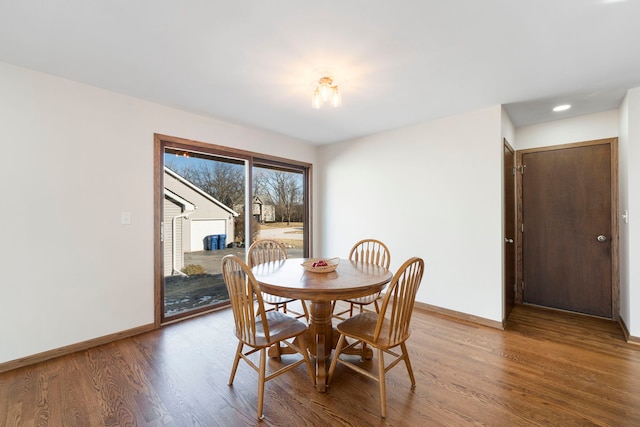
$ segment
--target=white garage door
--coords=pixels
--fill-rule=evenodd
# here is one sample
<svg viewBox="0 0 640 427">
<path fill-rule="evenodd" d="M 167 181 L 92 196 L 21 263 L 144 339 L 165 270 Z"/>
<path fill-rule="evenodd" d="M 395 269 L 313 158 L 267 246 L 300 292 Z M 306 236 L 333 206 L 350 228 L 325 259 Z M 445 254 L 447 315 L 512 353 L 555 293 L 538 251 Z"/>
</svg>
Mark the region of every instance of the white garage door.
<svg viewBox="0 0 640 427">
<path fill-rule="evenodd" d="M 223 219 L 194 219 L 191 223 L 191 251 L 201 251 L 205 249 L 204 244 L 204 237 L 211 235 L 226 234 L 226 221 Z"/>
</svg>

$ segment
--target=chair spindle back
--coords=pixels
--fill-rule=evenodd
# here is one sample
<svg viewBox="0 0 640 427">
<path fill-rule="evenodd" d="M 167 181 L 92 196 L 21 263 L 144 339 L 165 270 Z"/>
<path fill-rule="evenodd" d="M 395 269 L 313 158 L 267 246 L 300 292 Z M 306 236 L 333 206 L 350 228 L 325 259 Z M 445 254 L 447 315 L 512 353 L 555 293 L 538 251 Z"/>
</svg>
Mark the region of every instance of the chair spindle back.
<svg viewBox="0 0 640 427">
<path fill-rule="evenodd" d="M 287 255 L 286 250 L 282 244 L 273 240 L 264 239 L 255 241 L 249 248 L 248 253 L 248 263 L 250 267 L 253 267 L 260 264 L 287 259 Z"/>
<path fill-rule="evenodd" d="M 398 270 L 392 279 L 387 289 L 381 304 L 379 315 L 373 341 L 376 342 L 380 339 L 384 339 L 388 341 L 388 345 L 399 344 L 407 339 L 410 334 L 410 322 L 417 292 L 421 282 L 424 270 L 424 261 L 420 258 L 416 257 L 412 257 L 405 262 Z M 381 336 L 382 328 L 385 318 L 389 323 L 388 331 L 385 327 L 386 338 Z"/>
<path fill-rule="evenodd" d="M 390 252 L 387 246 L 381 241 L 374 239 L 365 239 L 356 243 L 352 248 L 349 254 L 349 260 L 358 261 L 378 265 L 388 269 L 390 265 Z"/>
<path fill-rule="evenodd" d="M 235 324 L 235 334 L 239 340 L 249 345 L 255 345 L 257 341 L 256 336 L 256 316 L 261 316 L 263 332 L 268 342 L 270 338 L 268 325 L 266 318 L 263 300 L 259 286 L 253 274 L 248 266 L 238 257 L 234 255 L 226 255 L 222 261 L 222 268 L 223 278 L 228 291 L 233 312 Z"/>
</svg>

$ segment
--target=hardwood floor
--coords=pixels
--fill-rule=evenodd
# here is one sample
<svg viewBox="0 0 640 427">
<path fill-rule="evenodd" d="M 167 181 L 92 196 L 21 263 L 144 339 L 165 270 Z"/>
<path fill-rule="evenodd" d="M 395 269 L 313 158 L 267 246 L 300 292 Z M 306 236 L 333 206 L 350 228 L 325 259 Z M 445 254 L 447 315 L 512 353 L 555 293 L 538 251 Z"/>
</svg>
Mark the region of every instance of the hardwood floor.
<svg viewBox="0 0 640 427">
<path fill-rule="evenodd" d="M 265 391 L 265 420 L 256 421 L 257 376 L 245 363 L 240 365 L 233 387 L 227 385 L 232 359 L 237 342 L 232 332 L 232 312 L 224 310 L 171 325 L 156 331 L 16 370 L 0 374 L 0 426 L 283 426 L 421 426 L 459 426 L 474 425 L 497 426 L 640 426 L 640 347 L 625 343 L 619 326 L 611 321 L 519 305 L 513 311 L 506 332 L 416 310 L 412 322 L 413 336 L 407 341 L 418 386 L 412 391 L 405 367 L 401 364 L 391 370 L 387 377 L 388 416 L 380 419 L 377 383 L 340 366 L 326 393 L 317 393 L 310 385 L 303 366 L 267 383 Z M 367 361 L 366 366 L 375 370 L 375 361 Z"/>
</svg>

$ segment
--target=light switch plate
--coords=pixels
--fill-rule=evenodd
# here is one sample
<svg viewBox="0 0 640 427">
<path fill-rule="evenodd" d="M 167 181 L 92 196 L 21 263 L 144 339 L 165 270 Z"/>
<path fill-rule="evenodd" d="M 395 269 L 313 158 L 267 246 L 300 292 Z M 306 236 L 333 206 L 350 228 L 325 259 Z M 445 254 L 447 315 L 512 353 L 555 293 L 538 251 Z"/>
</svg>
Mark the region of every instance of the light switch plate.
<svg viewBox="0 0 640 427">
<path fill-rule="evenodd" d="M 126 225 L 130 225 L 131 223 L 131 214 L 132 213 L 123 211 L 122 213 L 121 211 L 121 224 Z"/>
</svg>

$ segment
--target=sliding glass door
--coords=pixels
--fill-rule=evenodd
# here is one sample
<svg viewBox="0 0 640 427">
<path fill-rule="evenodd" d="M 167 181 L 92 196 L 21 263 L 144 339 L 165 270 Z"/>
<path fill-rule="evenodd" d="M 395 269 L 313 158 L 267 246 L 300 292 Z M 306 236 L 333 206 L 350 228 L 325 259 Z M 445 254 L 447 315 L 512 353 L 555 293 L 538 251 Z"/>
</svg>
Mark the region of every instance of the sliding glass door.
<svg viewBox="0 0 640 427">
<path fill-rule="evenodd" d="M 246 161 L 204 153 L 166 148 L 164 155 L 164 199 L 163 203 L 164 237 L 164 317 L 168 318 L 215 307 L 228 302 L 229 298 L 222 280 L 220 265 L 222 256 L 231 253 L 244 257 L 242 241 L 244 224 L 242 213 L 245 197 Z"/>
<path fill-rule="evenodd" d="M 309 183 L 310 165 L 297 163 L 218 146 L 156 135 L 156 221 L 159 231 L 155 241 L 156 273 L 156 323 L 161 324 L 227 305 L 229 300 L 221 274 L 221 260 L 224 255 L 233 254 L 245 259 L 246 248 L 257 239 L 274 239 L 284 244 L 290 257 L 308 257 L 310 244 L 309 227 Z"/>
<path fill-rule="evenodd" d="M 261 239 L 269 239 L 276 240 L 283 244 L 287 250 L 288 257 L 303 257 L 305 253 L 305 236 L 307 232 L 305 193 L 305 170 L 293 168 L 271 163 L 254 163 L 253 172 L 253 215 L 252 222 L 255 235 L 252 240 Z"/>
</svg>

